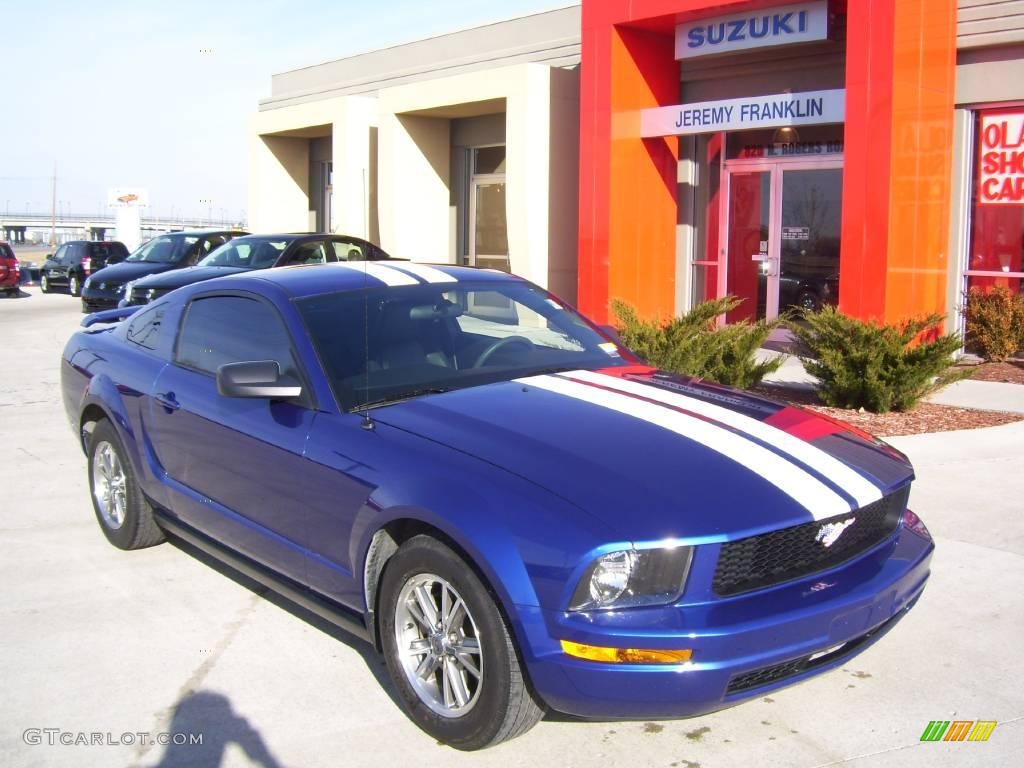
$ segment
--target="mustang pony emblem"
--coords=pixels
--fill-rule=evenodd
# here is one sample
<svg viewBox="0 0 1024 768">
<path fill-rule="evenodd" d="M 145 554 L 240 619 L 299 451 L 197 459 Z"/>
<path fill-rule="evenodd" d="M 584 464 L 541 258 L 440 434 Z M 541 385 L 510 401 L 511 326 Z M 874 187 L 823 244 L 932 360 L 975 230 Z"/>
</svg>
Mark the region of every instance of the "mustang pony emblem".
<svg viewBox="0 0 1024 768">
<path fill-rule="evenodd" d="M 855 522 L 855 517 L 850 519 L 840 522 L 826 524 L 821 527 L 815 536 L 815 540 L 827 548 L 833 545 L 847 528 Z"/>
</svg>

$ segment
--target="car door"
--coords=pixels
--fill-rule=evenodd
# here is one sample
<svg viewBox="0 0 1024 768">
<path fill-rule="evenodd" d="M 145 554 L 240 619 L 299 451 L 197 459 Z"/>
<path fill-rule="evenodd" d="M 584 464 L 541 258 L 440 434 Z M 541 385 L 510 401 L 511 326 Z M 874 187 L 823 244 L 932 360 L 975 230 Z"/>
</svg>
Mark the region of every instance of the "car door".
<svg viewBox="0 0 1024 768">
<path fill-rule="evenodd" d="M 290 336 L 276 307 L 252 293 L 203 294 L 193 298 L 185 309 L 171 361 L 154 382 L 150 420 L 154 456 L 166 478 L 172 511 L 184 522 L 245 555 L 300 582 L 305 578 L 304 556 L 299 542 L 304 540 L 302 463 L 305 441 L 315 415 L 309 395 L 287 401 L 223 397 L 218 392 L 215 374 L 221 364 L 251 360 L 276 360 L 283 371 L 304 380 Z"/>
<path fill-rule="evenodd" d="M 67 268 L 65 264 L 65 258 L 68 253 L 70 246 L 66 244 L 60 246 L 53 256 L 49 259 L 45 266 L 48 281 L 53 285 L 64 285 L 67 281 Z"/>
</svg>

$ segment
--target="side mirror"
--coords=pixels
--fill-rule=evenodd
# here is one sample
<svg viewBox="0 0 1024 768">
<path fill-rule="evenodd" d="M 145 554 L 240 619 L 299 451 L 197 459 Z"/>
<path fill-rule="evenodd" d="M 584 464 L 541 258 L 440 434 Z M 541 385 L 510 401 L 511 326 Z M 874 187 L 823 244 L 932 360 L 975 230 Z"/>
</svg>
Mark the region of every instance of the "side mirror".
<svg viewBox="0 0 1024 768">
<path fill-rule="evenodd" d="M 301 386 L 290 377 L 282 377 L 279 364 L 275 361 L 267 360 L 224 364 L 218 368 L 216 377 L 219 394 L 226 397 L 249 398 L 286 399 L 299 396 L 302 392 Z"/>
</svg>

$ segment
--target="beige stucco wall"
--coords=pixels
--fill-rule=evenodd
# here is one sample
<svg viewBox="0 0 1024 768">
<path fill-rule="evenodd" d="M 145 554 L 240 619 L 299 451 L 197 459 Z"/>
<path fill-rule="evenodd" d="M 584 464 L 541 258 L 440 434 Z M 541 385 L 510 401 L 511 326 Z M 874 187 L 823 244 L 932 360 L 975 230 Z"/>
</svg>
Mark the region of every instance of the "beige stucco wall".
<svg viewBox="0 0 1024 768">
<path fill-rule="evenodd" d="M 575 299 L 578 160 L 578 78 L 575 72 L 530 63 L 503 67 L 380 90 L 379 95 L 379 201 L 381 245 L 393 254 L 421 261 L 454 262 L 457 258 L 450 183 L 450 118 L 485 113 L 504 99 L 506 119 L 506 205 L 511 271 L 559 292 L 569 300 Z"/>
<path fill-rule="evenodd" d="M 309 199 L 309 142 L 312 137 L 331 136 L 334 177 L 331 230 L 369 238 L 375 233 L 376 221 L 372 183 L 375 170 L 373 166 L 372 139 L 377 120 L 376 101 L 368 97 L 346 96 L 256 113 L 250 121 L 249 140 L 248 218 L 251 232 L 307 231 L 313 227 Z"/>
</svg>

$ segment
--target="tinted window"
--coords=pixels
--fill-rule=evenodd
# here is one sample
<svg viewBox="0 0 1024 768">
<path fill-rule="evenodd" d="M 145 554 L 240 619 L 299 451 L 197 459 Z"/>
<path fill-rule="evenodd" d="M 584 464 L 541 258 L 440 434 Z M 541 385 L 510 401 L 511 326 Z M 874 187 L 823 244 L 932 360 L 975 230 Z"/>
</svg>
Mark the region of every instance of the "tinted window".
<svg viewBox="0 0 1024 768">
<path fill-rule="evenodd" d="M 67 246 L 62 244 L 58 249 L 50 258 L 56 262 L 60 262 L 67 250 Z"/>
<path fill-rule="evenodd" d="M 162 305 L 136 314 L 128 326 L 127 337 L 129 341 L 150 350 L 156 349 L 158 342 L 165 309 Z"/>
<path fill-rule="evenodd" d="M 134 252 L 127 260 L 135 262 L 160 263 L 173 263 L 179 261 L 192 246 L 197 242 L 198 238 L 193 236 L 162 236 L 149 241 Z"/>
<path fill-rule="evenodd" d="M 283 374 L 296 375 L 289 337 L 278 314 L 272 307 L 256 299 L 234 296 L 217 296 L 191 301 L 178 342 L 176 359 L 180 364 L 213 374 L 222 364 L 246 361 L 277 360 Z"/>
<path fill-rule="evenodd" d="M 598 335 L 580 316 L 539 288 L 517 282 L 436 284 L 326 294 L 297 301 L 339 402 L 346 408 L 367 403 L 378 403 L 415 395 L 427 390 L 464 388 L 559 369 L 594 369 L 625 364 L 617 346 Z"/>
<path fill-rule="evenodd" d="M 86 253 L 85 243 L 73 243 L 68 245 L 64 255 L 64 263 L 69 266 L 73 265 L 79 262 Z"/>
<path fill-rule="evenodd" d="M 336 258 L 340 261 L 349 261 L 372 260 L 373 256 L 369 249 L 364 247 L 360 244 L 353 242 L 333 241 L 332 244 Z"/>
<path fill-rule="evenodd" d="M 274 265 L 289 243 L 289 239 L 271 238 L 245 238 L 232 241 L 218 248 L 200 262 L 200 266 L 223 266 L 256 269 L 266 268 Z"/>
<path fill-rule="evenodd" d="M 288 260 L 288 264 L 318 264 L 325 263 L 327 259 L 323 241 L 316 241 L 299 246 L 296 251 Z"/>
</svg>

